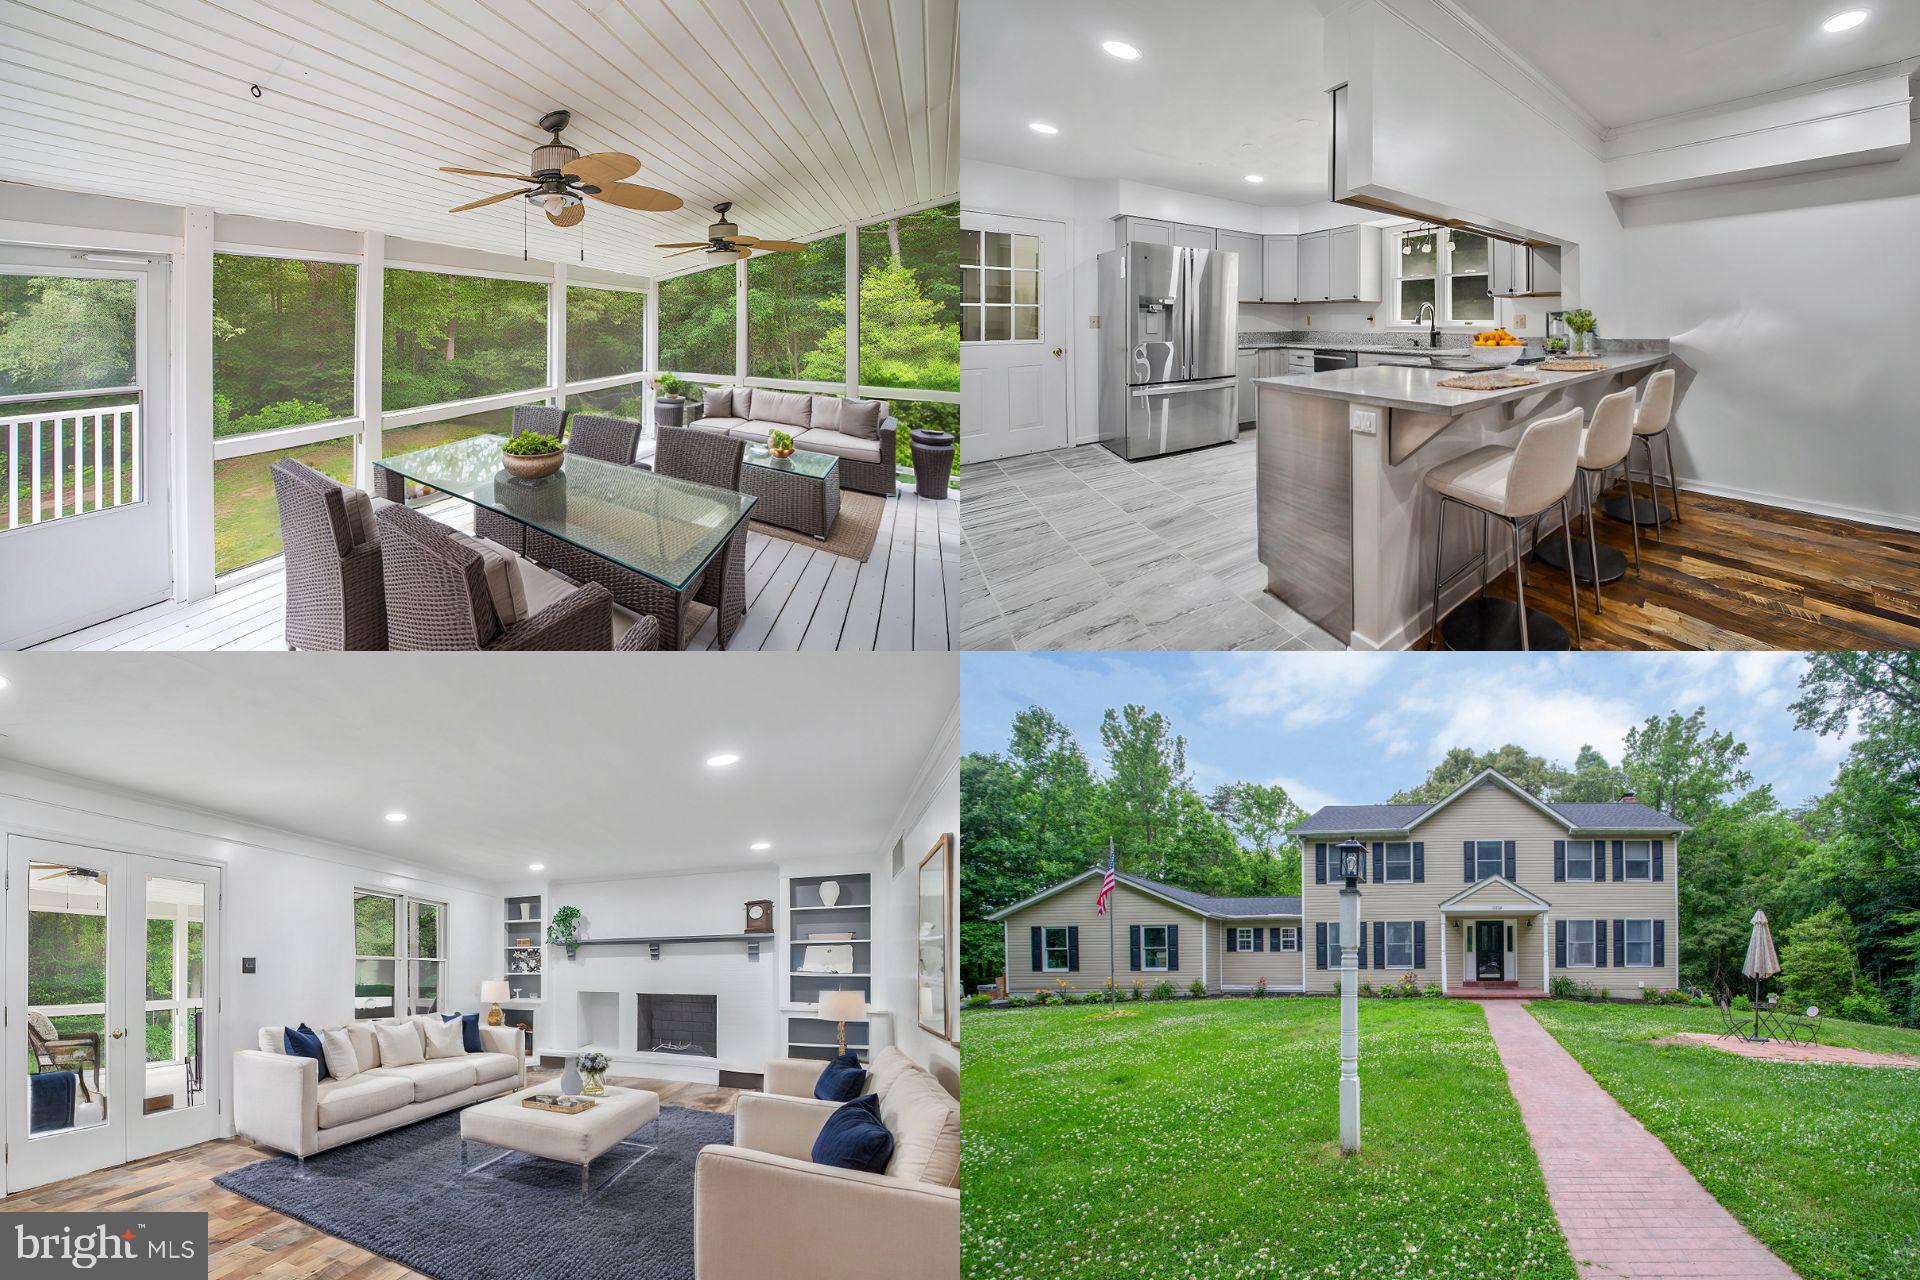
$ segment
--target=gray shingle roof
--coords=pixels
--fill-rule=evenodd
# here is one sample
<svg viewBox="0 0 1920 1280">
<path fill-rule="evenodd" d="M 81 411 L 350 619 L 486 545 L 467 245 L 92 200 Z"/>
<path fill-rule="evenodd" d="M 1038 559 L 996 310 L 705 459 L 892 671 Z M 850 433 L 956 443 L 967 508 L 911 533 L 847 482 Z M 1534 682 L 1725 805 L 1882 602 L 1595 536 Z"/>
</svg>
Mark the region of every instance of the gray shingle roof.
<svg viewBox="0 0 1920 1280">
<path fill-rule="evenodd" d="M 1295 835 L 1360 833 L 1403 830 L 1433 807 L 1425 804 L 1384 804 L 1349 806 L 1324 806 L 1291 829 Z M 1577 829 L 1617 831 L 1674 831 L 1687 829 L 1686 824 L 1637 801 L 1597 803 L 1548 803 L 1548 807 Z"/>
<path fill-rule="evenodd" d="M 1263 896 L 1259 897 L 1214 897 L 1142 877 L 1121 873 L 1117 879 L 1155 892 L 1207 914 L 1242 917 L 1300 915 L 1302 900 L 1298 897 Z"/>
<path fill-rule="evenodd" d="M 1664 813 L 1636 801 L 1602 803 L 1553 803 L 1549 806 L 1578 828 L 1592 829 L 1670 831 L 1684 829 L 1684 824 Z"/>
<path fill-rule="evenodd" d="M 1432 806 L 1423 804 L 1379 804 L 1350 806 L 1326 806 L 1316 811 L 1292 829 L 1297 834 L 1400 830 Z"/>
</svg>

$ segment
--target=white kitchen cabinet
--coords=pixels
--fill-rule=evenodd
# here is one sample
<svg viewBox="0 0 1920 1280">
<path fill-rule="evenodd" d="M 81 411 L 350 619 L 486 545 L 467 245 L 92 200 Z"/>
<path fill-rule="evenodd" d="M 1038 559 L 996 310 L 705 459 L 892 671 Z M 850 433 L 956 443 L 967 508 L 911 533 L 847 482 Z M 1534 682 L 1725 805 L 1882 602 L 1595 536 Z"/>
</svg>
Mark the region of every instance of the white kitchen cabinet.
<svg viewBox="0 0 1920 1280">
<path fill-rule="evenodd" d="M 1216 232 L 1215 247 L 1219 250 L 1237 254 L 1238 282 L 1237 299 L 1241 302 L 1256 302 L 1262 300 L 1263 266 L 1263 249 L 1261 236 L 1222 229 Z"/>
<path fill-rule="evenodd" d="M 1131 243 L 1141 243 L 1165 245 L 1173 245 L 1174 225 L 1168 222 L 1122 215 L 1113 219 L 1116 225 L 1116 246 Z"/>
<path fill-rule="evenodd" d="M 1297 299 L 1298 263 L 1297 258 L 1297 235 L 1269 235 L 1262 237 L 1263 260 L 1261 299 L 1270 302 L 1291 302 Z"/>
<path fill-rule="evenodd" d="M 1328 231 L 1319 231 L 1300 235 L 1297 239 L 1297 299 L 1302 302 L 1327 300 L 1331 298 L 1330 289 Z"/>
<path fill-rule="evenodd" d="M 1243 424 L 1254 421 L 1256 405 L 1255 389 L 1252 384 L 1253 378 L 1260 376 L 1258 357 L 1260 353 L 1254 350 L 1240 350 L 1236 358 L 1236 421 Z"/>
<path fill-rule="evenodd" d="M 1559 248 L 1532 248 L 1494 239 L 1490 244 L 1489 293 L 1497 297 L 1555 296 L 1561 292 L 1560 253 Z"/>
<path fill-rule="evenodd" d="M 1287 349 L 1282 352 L 1286 374 L 1310 374 L 1315 372 L 1314 352 L 1309 349 Z"/>
<path fill-rule="evenodd" d="M 1173 244 L 1179 247 L 1211 249 L 1216 248 L 1216 233 L 1214 228 L 1185 224 L 1175 224 L 1173 231 Z"/>
<path fill-rule="evenodd" d="M 1297 297 L 1299 301 L 1351 301 L 1378 302 L 1383 298 L 1382 229 L 1363 225 L 1350 225 L 1303 234 L 1298 237 Z"/>
</svg>

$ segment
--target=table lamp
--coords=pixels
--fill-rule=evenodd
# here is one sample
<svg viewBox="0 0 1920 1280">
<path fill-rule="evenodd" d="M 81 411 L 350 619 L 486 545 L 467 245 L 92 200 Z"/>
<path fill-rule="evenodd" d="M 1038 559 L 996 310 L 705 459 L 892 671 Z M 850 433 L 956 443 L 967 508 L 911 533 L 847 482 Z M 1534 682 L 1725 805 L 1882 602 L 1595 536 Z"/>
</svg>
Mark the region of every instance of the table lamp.
<svg viewBox="0 0 1920 1280">
<path fill-rule="evenodd" d="M 866 999 L 862 992 L 837 989 L 821 993 L 818 1006 L 819 1016 L 825 1020 L 837 1022 L 839 1051 L 842 1055 L 847 1052 L 846 1031 L 846 1022 L 863 1020 L 866 1016 Z"/>
<path fill-rule="evenodd" d="M 491 1005 L 485 1022 L 489 1026 L 500 1026 L 505 1023 L 499 1002 L 510 999 L 510 985 L 504 980 L 485 980 L 480 985 L 479 995 L 482 1002 Z"/>
</svg>

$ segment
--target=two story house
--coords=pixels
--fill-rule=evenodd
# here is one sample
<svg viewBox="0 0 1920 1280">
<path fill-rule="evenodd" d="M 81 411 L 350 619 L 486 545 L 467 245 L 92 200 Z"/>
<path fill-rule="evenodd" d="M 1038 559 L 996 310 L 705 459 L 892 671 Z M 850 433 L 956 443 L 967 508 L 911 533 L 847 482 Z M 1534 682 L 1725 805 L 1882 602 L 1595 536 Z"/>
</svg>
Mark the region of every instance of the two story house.
<svg viewBox="0 0 1920 1280">
<path fill-rule="evenodd" d="M 1303 865 L 1301 898 L 1217 898 L 1122 873 L 1115 894 L 1115 976 L 1122 987 L 1167 979 L 1182 989 L 1198 978 L 1209 990 L 1243 991 L 1265 976 L 1270 990 L 1332 993 L 1340 972 L 1337 849 L 1348 838 L 1367 845 L 1361 888 L 1361 980 L 1383 986 L 1411 972 L 1422 986 L 1435 982 L 1449 995 L 1539 991 L 1563 974 L 1623 997 L 1679 983 L 1678 846 L 1686 825 L 1630 798 L 1599 804 L 1542 802 L 1497 771 L 1486 770 L 1437 803 L 1324 807 L 1293 828 Z M 1107 981 L 1107 923 L 1094 910 L 1101 872 L 1096 868 L 987 917 L 1003 924 L 1008 991 L 1050 990 L 1063 980 L 1079 990 L 1101 989 Z"/>
</svg>

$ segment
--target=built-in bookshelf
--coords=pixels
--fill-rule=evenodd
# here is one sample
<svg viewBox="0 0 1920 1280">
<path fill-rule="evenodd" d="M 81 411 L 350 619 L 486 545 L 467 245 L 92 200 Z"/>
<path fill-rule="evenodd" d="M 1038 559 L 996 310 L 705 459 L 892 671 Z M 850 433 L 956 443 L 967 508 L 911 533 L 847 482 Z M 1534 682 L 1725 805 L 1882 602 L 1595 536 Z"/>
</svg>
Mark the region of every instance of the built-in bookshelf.
<svg viewBox="0 0 1920 1280">
<path fill-rule="evenodd" d="M 535 1042 L 536 1017 L 543 1000 L 544 940 L 544 901 L 541 894 L 511 896 L 503 900 L 503 961 L 501 973 L 510 986 L 510 999 L 501 1004 L 507 1023 L 525 1028 L 528 1038 L 527 1048 L 531 1051 Z"/>
<path fill-rule="evenodd" d="M 873 917 L 872 876 L 861 874 L 798 876 L 788 882 L 787 931 L 781 958 L 786 967 L 788 1055 L 795 1058 L 832 1058 L 837 1052 L 837 1025 L 812 1015 L 822 992 L 843 989 L 860 991 L 871 1005 L 873 998 Z M 847 1044 L 864 1058 L 870 1041 L 868 1022 L 854 1022 L 847 1025 Z"/>
</svg>

